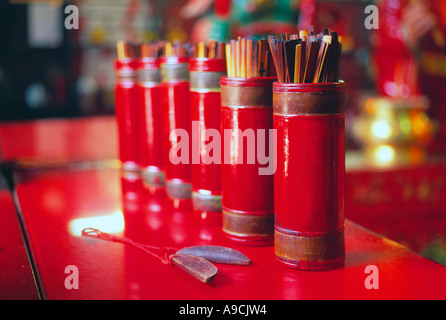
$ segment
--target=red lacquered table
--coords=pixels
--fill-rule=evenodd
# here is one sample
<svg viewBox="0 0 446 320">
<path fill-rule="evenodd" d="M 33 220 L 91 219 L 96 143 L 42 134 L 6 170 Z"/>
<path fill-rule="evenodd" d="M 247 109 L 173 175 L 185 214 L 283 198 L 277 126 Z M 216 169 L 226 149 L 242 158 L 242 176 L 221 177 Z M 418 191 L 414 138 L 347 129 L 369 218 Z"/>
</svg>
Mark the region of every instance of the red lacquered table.
<svg viewBox="0 0 446 320">
<path fill-rule="evenodd" d="M 431 155 L 421 162 L 412 164 L 395 162 L 391 165 L 383 166 L 370 163 L 361 152 L 349 152 L 346 157 L 345 198 L 345 209 L 347 218 L 376 232 L 382 234 L 415 251 L 425 253 L 426 249 L 438 242 L 446 249 L 446 204 L 444 200 L 446 196 L 446 154 L 438 155 Z M 437 258 L 442 257 L 439 253 Z"/>
<path fill-rule="evenodd" d="M 100 116 L 96 117 L 67 119 L 51 119 L 28 121 L 0 123 L 0 144 L 3 161 L 9 162 L 16 161 L 33 161 L 50 163 L 61 162 L 99 161 L 106 160 L 117 159 L 117 137 L 116 120 L 114 116 Z"/>
<path fill-rule="evenodd" d="M 0 123 L 0 161 L 5 169 L 22 170 L 22 169 L 39 171 L 57 168 L 117 167 L 117 142 L 116 121 L 114 116 L 98 116 L 100 117 L 69 119 L 56 119 Z M 39 291 L 33 277 L 32 262 L 28 258 L 26 242 L 27 237 L 22 234 L 19 218 L 12 195 L 0 173 L 0 299 L 39 299 Z"/>
<path fill-rule="evenodd" d="M 21 299 L 34 300 L 39 299 L 38 289 L 34 280 L 33 271 L 29 262 L 27 249 L 22 234 L 20 225 L 12 196 L 6 185 L 6 181 L 0 175 L 0 300 L 10 300 Z"/>
<path fill-rule="evenodd" d="M 57 171 L 25 176 L 16 176 L 16 189 L 30 244 L 44 298 L 51 299 L 183 299 L 191 300 L 240 299 L 446 299 L 446 268 L 405 249 L 396 243 L 372 233 L 350 221 L 346 222 L 346 258 L 344 267 L 328 271 L 301 271 L 287 268 L 275 260 L 273 246 L 251 247 L 237 245 L 226 239 L 221 232 L 221 214 L 201 214 L 192 211 L 190 201 L 173 203 L 162 191 L 154 194 L 143 188 L 139 179 L 127 180 L 122 178 L 118 169 L 101 169 L 99 170 Z M 219 272 L 213 281 L 208 284 L 201 283 L 175 266 L 165 265 L 143 251 L 123 244 L 82 237 L 79 232 L 86 227 L 93 227 L 146 244 L 180 248 L 191 245 L 208 244 L 229 246 L 242 252 L 252 260 L 252 266 L 217 265 Z M 379 272 L 379 289 L 366 289 L 365 282 L 369 274 L 365 273 L 366 266 L 375 266 Z M 66 266 L 75 266 L 78 271 L 79 289 L 67 289 L 65 281 L 70 274 L 65 272 Z"/>
<path fill-rule="evenodd" d="M 54 299 L 264 299 L 388 299 L 393 298 L 410 299 L 417 298 L 444 299 L 445 268 L 406 250 L 398 244 L 374 234 L 348 221 L 346 229 L 346 262 L 344 268 L 321 272 L 308 272 L 289 269 L 275 261 L 272 247 L 242 247 L 231 243 L 221 234 L 220 215 L 202 215 L 192 212 L 190 203 L 181 203 L 177 209 L 163 194 L 152 195 L 142 188 L 139 180 L 132 182 L 121 180 L 119 171 L 113 169 L 117 155 L 116 125 L 114 116 L 81 119 L 32 121 L 0 124 L 0 133 L 3 161 L 25 163 L 25 171 L 34 172 L 32 177 L 16 176 L 18 201 L 27 231 L 25 237 L 32 249 L 32 260 L 36 266 L 38 282 L 45 298 Z M 230 246 L 243 252 L 253 260 L 253 266 L 241 267 L 219 265 L 219 274 L 209 285 L 203 284 L 173 266 L 166 266 L 145 253 L 124 245 L 79 237 L 80 228 L 92 226 L 121 235 L 148 244 L 180 247 L 198 244 L 216 244 Z M 26 251 L 10 193 L 6 190 L 2 194 L 2 233 L 1 270 L 11 270 L 1 281 L 1 298 L 37 298 L 38 294 L 33 281 L 31 265 L 27 263 Z M 368 275 L 364 271 L 368 265 L 375 265 L 379 271 L 379 289 L 367 290 L 364 284 Z M 66 266 L 76 266 L 79 271 L 79 289 L 66 289 L 65 281 L 69 275 L 65 271 Z M 99 170 L 72 170 L 82 168 L 92 168 L 81 164 L 99 162 L 108 163 Z M 29 161 L 34 169 L 42 168 L 46 170 L 30 170 L 26 165 Z"/>
</svg>

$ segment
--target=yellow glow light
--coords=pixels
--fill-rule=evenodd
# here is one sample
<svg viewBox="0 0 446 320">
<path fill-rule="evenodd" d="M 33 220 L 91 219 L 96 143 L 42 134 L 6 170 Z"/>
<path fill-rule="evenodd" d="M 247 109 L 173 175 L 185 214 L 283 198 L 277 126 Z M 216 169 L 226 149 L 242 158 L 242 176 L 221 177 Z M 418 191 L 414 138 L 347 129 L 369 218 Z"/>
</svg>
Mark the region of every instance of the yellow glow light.
<svg viewBox="0 0 446 320">
<path fill-rule="evenodd" d="M 71 235 L 76 236 L 82 236 L 82 230 L 86 228 L 95 228 L 107 233 L 118 233 L 123 231 L 125 226 L 124 219 L 122 211 L 117 211 L 110 215 L 81 218 L 71 220 L 68 228 Z"/>
<path fill-rule="evenodd" d="M 378 146 L 375 150 L 374 155 L 376 160 L 381 163 L 388 163 L 394 160 L 395 158 L 395 150 L 391 146 L 383 145 L 382 146 Z"/>
<path fill-rule="evenodd" d="M 372 124 L 371 129 L 373 135 L 378 138 L 385 139 L 390 138 L 392 134 L 392 130 L 391 126 L 387 123 L 383 121 L 377 121 Z"/>
</svg>

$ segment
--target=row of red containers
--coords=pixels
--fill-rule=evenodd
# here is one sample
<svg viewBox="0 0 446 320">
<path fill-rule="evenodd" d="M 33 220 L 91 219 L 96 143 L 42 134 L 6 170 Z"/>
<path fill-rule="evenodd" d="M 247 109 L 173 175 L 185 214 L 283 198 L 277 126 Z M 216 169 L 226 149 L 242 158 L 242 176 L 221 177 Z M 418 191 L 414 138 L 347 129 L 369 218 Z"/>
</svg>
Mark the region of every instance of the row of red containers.
<svg viewBox="0 0 446 320">
<path fill-rule="evenodd" d="M 171 56 L 158 59 L 145 58 L 136 60 L 126 59 L 116 61 L 116 112 L 119 134 L 120 156 L 123 171 L 140 173 L 146 185 L 151 188 L 164 187 L 172 199 L 192 199 L 195 210 L 203 211 L 222 211 L 223 232 L 231 239 L 247 245 L 268 245 L 274 242 L 276 258 L 289 266 L 307 270 L 325 269 L 341 265 L 344 260 L 344 210 L 345 140 L 344 83 L 290 84 L 276 82 L 276 78 L 226 78 L 226 62 L 219 59 L 179 57 Z"/>
</svg>

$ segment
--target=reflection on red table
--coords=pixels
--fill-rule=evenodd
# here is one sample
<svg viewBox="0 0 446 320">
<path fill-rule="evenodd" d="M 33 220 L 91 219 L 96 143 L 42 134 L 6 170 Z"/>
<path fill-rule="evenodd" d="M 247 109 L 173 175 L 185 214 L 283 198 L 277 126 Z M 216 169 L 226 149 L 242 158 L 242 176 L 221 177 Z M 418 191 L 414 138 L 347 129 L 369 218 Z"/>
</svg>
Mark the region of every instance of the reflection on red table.
<svg viewBox="0 0 446 320">
<path fill-rule="evenodd" d="M 0 175 L 0 300 L 14 300 L 18 299 L 33 300 L 39 299 L 38 291 L 34 279 L 31 267 L 28 258 L 27 250 L 23 239 L 16 210 L 11 193 L 6 187 L 2 177 Z"/>
<path fill-rule="evenodd" d="M 47 161 L 91 161 L 117 159 L 118 155 L 116 121 L 114 116 L 103 116 L 99 117 L 94 117 L 74 119 L 53 119 L 33 121 L 9 122 L 4 122 L 0 124 L 0 141 L 3 160 L 8 161 L 24 160 Z"/>
<path fill-rule="evenodd" d="M 221 214 L 193 212 L 190 200 L 174 203 L 162 192 L 150 194 L 143 188 L 140 180 L 121 180 L 119 170 L 104 169 L 66 172 L 52 172 L 20 180 L 17 186 L 18 196 L 44 295 L 48 299 L 227 299 L 446 299 L 446 268 L 420 256 L 387 239 L 377 236 L 349 221 L 345 224 L 346 254 L 345 266 L 329 271 L 308 272 L 287 268 L 275 260 L 273 246 L 259 247 L 248 247 L 233 243 L 221 234 Z M 163 264 L 143 251 L 122 244 L 81 237 L 79 232 L 86 227 L 93 227 L 143 243 L 158 246 L 182 247 L 200 244 L 208 244 L 229 246 L 246 254 L 253 262 L 251 266 L 217 265 L 219 272 L 210 284 L 201 283 L 176 267 Z M 379 271 L 379 289 L 367 290 L 364 284 L 367 276 L 364 269 L 369 265 L 375 265 Z M 64 284 L 66 277 L 65 266 L 75 265 L 79 271 L 79 289 L 67 289 Z"/>
</svg>

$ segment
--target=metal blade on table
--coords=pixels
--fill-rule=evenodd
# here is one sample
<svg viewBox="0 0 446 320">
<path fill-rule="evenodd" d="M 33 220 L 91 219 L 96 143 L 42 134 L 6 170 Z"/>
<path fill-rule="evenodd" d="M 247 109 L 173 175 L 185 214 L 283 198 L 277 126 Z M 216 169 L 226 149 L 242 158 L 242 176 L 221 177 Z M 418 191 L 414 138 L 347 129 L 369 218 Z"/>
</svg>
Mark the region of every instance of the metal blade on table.
<svg viewBox="0 0 446 320">
<path fill-rule="evenodd" d="M 182 254 L 193 255 L 198 257 L 202 257 L 211 262 L 217 263 L 239 265 L 251 265 L 251 260 L 240 252 L 231 248 L 221 246 L 205 245 L 197 246 L 186 247 L 176 252 Z"/>
<path fill-rule="evenodd" d="M 210 282 L 214 278 L 218 271 L 216 267 L 212 263 L 205 259 L 197 256 L 182 254 L 177 254 L 171 258 L 171 263 L 177 266 L 197 279 L 205 283 Z"/>
</svg>

